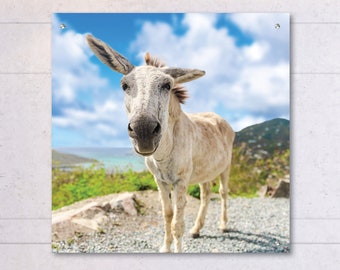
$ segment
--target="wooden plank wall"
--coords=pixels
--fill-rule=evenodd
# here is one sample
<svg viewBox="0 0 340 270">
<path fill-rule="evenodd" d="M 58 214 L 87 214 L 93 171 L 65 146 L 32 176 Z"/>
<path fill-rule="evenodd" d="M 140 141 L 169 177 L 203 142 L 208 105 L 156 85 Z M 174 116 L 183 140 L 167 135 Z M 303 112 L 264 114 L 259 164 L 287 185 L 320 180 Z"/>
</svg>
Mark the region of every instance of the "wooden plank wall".
<svg viewBox="0 0 340 270">
<path fill-rule="evenodd" d="M 118 0 L 56 0 L 52 1 L 36 0 L 2 0 L 0 7 L 0 269 L 126 269 L 207 269 L 339 269 L 340 265 L 340 76 L 340 1 L 336 0 L 271 0 L 194 1 Z M 50 208 L 51 194 L 50 166 L 51 162 L 51 14 L 56 12 L 190 12 L 289 12 L 291 16 L 291 95 L 292 165 L 291 234 L 292 252 L 288 255 L 132 255 L 56 255 L 51 253 L 50 236 L 51 212 Z"/>
</svg>

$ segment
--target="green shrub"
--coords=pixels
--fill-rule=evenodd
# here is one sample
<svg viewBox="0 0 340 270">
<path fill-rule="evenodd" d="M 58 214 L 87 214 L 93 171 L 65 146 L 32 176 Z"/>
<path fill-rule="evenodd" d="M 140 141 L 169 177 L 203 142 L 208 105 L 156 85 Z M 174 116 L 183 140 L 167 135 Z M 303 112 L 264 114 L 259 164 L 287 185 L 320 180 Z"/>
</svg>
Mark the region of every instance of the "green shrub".
<svg viewBox="0 0 340 270">
<path fill-rule="evenodd" d="M 232 164 L 229 181 L 229 195 L 233 197 L 241 196 L 244 197 L 253 197 L 257 196 L 257 192 L 262 185 L 271 184 L 267 182 L 269 178 L 277 180 L 289 174 L 289 165 L 290 151 L 288 150 L 274 152 L 273 156 L 265 158 L 256 158 L 244 147 L 238 147 L 233 149 L 233 153 Z M 200 198 L 200 192 L 199 185 L 191 185 L 188 190 L 188 194 L 196 198 Z M 219 193 L 219 181 L 215 181 L 211 188 L 213 193 Z"/>
<path fill-rule="evenodd" d="M 190 185 L 188 189 L 188 193 L 189 195 L 194 197 L 200 199 L 200 188 L 198 184 L 194 184 L 196 185 Z M 213 181 L 210 188 L 213 193 L 219 193 L 219 181 Z"/>
<path fill-rule="evenodd" d="M 233 196 L 240 196 L 253 197 L 257 195 L 257 192 L 261 186 L 267 184 L 267 180 L 269 176 L 278 179 L 288 174 L 289 174 L 289 161 L 290 153 L 289 149 L 284 151 L 278 151 L 274 152 L 273 156 L 265 158 L 256 158 L 242 147 L 238 148 L 234 148 L 229 184 L 229 193 Z"/>
<path fill-rule="evenodd" d="M 106 195 L 126 191 L 153 190 L 157 190 L 157 186 L 153 179 L 153 177 L 148 171 L 140 172 L 135 172 L 131 170 L 124 172 L 120 172 L 107 174 L 103 165 L 94 164 L 88 168 L 76 167 L 68 171 L 64 171 L 57 167 L 52 170 L 52 209 L 54 210 L 59 208 L 87 198 Z"/>
<path fill-rule="evenodd" d="M 188 190 L 188 194 L 196 198 L 200 199 L 200 188 L 198 184 L 194 185 L 189 186 Z"/>
<path fill-rule="evenodd" d="M 106 195 L 126 191 L 157 190 L 157 186 L 151 174 L 147 171 L 137 172 L 130 170 L 123 172 L 116 171 L 108 174 L 102 164 L 96 163 L 88 168 L 76 167 L 68 171 L 64 171 L 55 164 L 52 170 L 52 209 L 54 210 L 59 208 L 87 198 Z M 229 194 L 232 196 L 242 196 L 251 197 L 255 196 L 259 188 L 266 183 L 268 178 L 274 179 L 278 179 L 289 173 L 289 164 L 290 150 L 277 152 L 270 158 L 263 159 L 254 157 L 242 147 L 233 149 L 233 157 L 229 183 Z M 196 198 L 200 198 L 200 192 L 199 185 L 190 185 L 187 193 Z M 212 184 L 212 192 L 218 193 L 219 185 L 219 180 Z"/>
</svg>

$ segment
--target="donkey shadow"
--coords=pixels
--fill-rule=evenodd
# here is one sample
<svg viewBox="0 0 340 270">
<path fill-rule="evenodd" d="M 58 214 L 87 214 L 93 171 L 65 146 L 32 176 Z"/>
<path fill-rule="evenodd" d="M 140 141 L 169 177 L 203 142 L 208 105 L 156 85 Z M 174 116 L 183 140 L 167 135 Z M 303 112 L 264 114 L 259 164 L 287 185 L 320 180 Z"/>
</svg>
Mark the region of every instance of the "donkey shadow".
<svg viewBox="0 0 340 270">
<path fill-rule="evenodd" d="M 289 239 L 286 237 L 281 235 L 269 233 L 259 233 L 259 234 L 247 232 L 242 231 L 234 229 L 229 229 L 226 233 L 215 235 L 202 234 L 196 239 L 205 239 L 216 240 L 223 249 L 223 243 L 230 245 L 232 243 L 236 245 L 244 246 L 244 249 L 236 252 L 253 253 L 290 253 L 290 248 Z M 195 242 L 195 239 L 191 240 Z"/>
</svg>

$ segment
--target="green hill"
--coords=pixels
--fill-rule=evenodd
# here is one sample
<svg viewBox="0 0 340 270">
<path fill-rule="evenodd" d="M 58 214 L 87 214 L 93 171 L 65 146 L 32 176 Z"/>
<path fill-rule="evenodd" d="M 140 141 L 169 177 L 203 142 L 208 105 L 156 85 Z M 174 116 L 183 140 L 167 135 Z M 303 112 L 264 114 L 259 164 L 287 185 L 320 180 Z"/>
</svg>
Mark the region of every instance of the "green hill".
<svg viewBox="0 0 340 270">
<path fill-rule="evenodd" d="M 277 118 L 262 123 L 250 126 L 236 133 L 234 145 L 235 147 L 239 147 L 243 146 L 248 150 L 254 155 L 267 156 L 272 156 L 276 150 L 283 151 L 289 149 L 290 145 L 290 124 L 289 120 Z"/>
</svg>

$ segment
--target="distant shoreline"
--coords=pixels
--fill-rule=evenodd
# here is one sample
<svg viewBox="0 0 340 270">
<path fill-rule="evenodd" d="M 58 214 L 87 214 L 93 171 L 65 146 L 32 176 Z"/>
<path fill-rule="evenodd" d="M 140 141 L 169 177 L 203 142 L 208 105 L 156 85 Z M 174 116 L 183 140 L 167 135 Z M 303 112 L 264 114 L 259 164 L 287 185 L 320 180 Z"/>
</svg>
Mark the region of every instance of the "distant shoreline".
<svg viewBox="0 0 340 270">
<path fill-rule="evenodd" d="M 70 167 L 74 166 L 78 164 L 85 163 L 97 163 L 99 162 L 95 159 L 92 159 L 84 157 L 78 156 L 78 155 L 62 153 L 53 149 L 52 150 L 52 159 L 53 167 Z"/>
<path fill-rule="evenodd" d="M 82 167 L 87 168 L 94 164 L 104 167 L 107 172 L 116 171 L 124 171 L 132 170 L 138 172 L 146 170 L 144 158 L 136 154 L 132 148 L 124 147 L 114 148 L 116 147 L 57 147 L 53 149 L 52 154 L 52 158 L 53 164 L 52 168 L 58 168 L 62 169 L 67 170 L 71 169 L 75 167 Z"/>
</svg>

